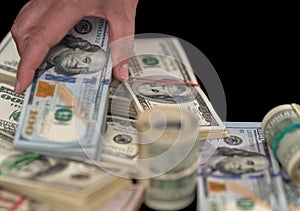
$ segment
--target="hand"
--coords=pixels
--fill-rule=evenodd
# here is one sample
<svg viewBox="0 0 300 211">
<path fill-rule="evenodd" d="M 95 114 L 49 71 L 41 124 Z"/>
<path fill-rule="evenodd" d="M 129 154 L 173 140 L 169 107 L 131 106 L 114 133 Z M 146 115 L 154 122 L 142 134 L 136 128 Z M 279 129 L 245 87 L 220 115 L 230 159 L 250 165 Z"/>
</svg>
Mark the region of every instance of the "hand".
<svg viewBox="0 0 300 211">
<path fill-rule="evenodd" d="M 24 92 L 31 82 L 34 76 L 35 71 L 42 63 L 50 48 L 57 44 L 68 32 L 74 25 L 84 17 L 97 17 L 106 19 L 110 26 L 109 38 L 113 64 L 113 76 L 120 81 L 127 79 L 128 75 L 128 63 L 133 47 L 133 37 L 134 33 L 136 9 L 139 0 L 31 0 L 26 3 L 17 16 L 11 30 L 13 36 L 21 59 L 20 60 L 17 72 L 17 81 L 15 87 L 15 92 L 20 94 Z"/>
</svg>

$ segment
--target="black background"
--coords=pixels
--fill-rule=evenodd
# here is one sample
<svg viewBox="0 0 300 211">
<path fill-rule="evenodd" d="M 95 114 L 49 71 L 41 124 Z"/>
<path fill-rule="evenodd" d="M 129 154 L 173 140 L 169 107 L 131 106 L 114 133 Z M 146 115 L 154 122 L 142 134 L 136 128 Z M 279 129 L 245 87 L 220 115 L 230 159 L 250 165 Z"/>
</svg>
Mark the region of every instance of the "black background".
<svg viewBox="0 0 300 211">
<path fill-rule="evenodd" d="M 299 33 L 297 29 L 299 17 L 296 12 L 296 5 L 289 3 L 279 3 L 265 4 L 252 2 L 248 3 L 217 3 L 213 1 L 190 1 L 186 2 L 176 1 L 140 0 L 138 5 L 136 19 L 136 34 L 151 33 L 156 33 L 174 36 L 186 41 L 201 51 L 211 63 L 218 74 L 223 86 L 226 98 L 226 118 L 222 117 L 222 121 L 260 121 L 268 111 L 279 104 L 290 103 L 300 103 L 298 92 L 298 78 L 299 64 L 297 60 L 299 56 Z M 0 27 L 1 31 L 0 38 L 4 36 L 10 28 L 16 15 L 26 0 L 11 0 L 0 15 Z"/>
<path fill-rule="evenodd" d="M 260 122 L 268 111 L 278 105 L 288 103 L 300 103 L 298 79 L 299 63 L 299 33 L 297 29 L 299 25 L 299 16 L 296 12 L 297 6 L 290 3 L 276 3 L 264 4 L 252 1 L 248 3 L 217 3 L 213 1 L 174 1 L 140 0 L 138 5 L 136 19 L 136 34 L 151 33 L 167 34 L 185 40 L 200 50 L 209 60 L 217 72 L 224 88 L 226 99 L 227 114 L 223 121 L 250 122 Z M 0 15 L 1 40 L 9 30 L 18 11 L 26 0 L 11 0 Z M 196 202 L 189 207 L 195 209 Z"/>
</svg>

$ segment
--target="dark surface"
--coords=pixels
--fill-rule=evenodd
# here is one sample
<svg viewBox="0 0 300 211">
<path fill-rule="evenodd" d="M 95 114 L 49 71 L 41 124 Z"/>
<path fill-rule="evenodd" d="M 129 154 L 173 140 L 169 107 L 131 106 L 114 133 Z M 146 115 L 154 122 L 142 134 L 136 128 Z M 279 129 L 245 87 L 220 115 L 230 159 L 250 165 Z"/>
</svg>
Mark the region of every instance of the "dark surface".
<svg viewBox="0 0 300 211">
<path fill-rule="evenodd" d="M 204 1 L 198 3 L 189 1 L 185 4 L 181 1 L 174 1 L 140 0 L 138 7 L 136 19 L 136 34 L 155 33 L 165 34 L 177 37 L 190 43 L 200 50 L 209 60 L 217 72 L 222 83 L 226 98 L 226 117 L 223 121 L 238 121 L 260 122 L 266 113 L 275 106 L 287 103 L 300 103 L 298 75 L 299 67 L 299 32 L 297 32 L 298 22 L 296 10 L 296 5 L 277 3 L 265 5 L 256 2 L 230 5 Z M 1 39 L 7 33 L 19 9 L 25 1 L 11 0 L 4 13 L 0 13 Z M 193 204 L 185 210 L 196 210 L 196 199 Z M 146 210 L 145 205 L 140 210 Z"/>
</svg>

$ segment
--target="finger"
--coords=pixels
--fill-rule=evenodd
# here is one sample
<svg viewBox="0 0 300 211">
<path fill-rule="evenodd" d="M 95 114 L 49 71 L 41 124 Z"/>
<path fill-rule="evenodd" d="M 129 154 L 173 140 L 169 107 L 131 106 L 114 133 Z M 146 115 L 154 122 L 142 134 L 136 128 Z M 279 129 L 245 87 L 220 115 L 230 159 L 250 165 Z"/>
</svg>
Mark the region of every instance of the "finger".
<svg viewBox="0 0 300 211">
<path fill-rule="evenodd" d="M 128 77 L 128 64 L 130 59 L 132 55 L 133 49 L 134 35 L 129 35 L 131 36 L 124 37 L 114 41 L 110 43 L 111 52 L 113 64 L 113 68 L 112 73 L 115 78 L 120 81 L 125 81 Z"/>
<path fill-rule="evenodd" d="M 126 80 L 128 77 L 128 64 L 131 56 L 132 56 L 134 41 L 134 22 L 130 21 L 126 22 L 122 22 L 114 21 L 115 22 L 110 22 L 110 36 L 109 34 L 110 42 L 110 46 L 113 65 L 113 70 L 112 74 L 117 80 L 122 81 Z"/>
<path fill-rule="evenodd" d="M 135 17 L 138 0 L 123 0 L 121 5 L 114 7 L 107 16 L 108 21 L 110 25 L 110 33 L 109 37 L 110 41 L 110 46 L 113 64 L 113 75 L 117 80 L 122 81 L 126 80 L 128 76 L 128 63 L 132 55 L 134 42 Z"/>
<path fill-rule="evenodd" d="M 48 51 L 46 47 L 35 45 L 28 44 L 29 48 L 25 48 L 24 52 L 23 50 L 23 55 L 20 60 L 17 73 L 17 78 L 16 82 L 15 89 L 14 91 L 18 94 L 19 94 L 23 93 L 30 84 L 33 79 L 36 70 L 39 66 L 41 62 L 39 61 L 41 60 L 45 57 Z M 32 42 L 32 40 L 29 41 Z"/>
<path fill-rule="evenodd" d="M 20 55 L 22 55 L 22 51 L 24 50 L 28 36 L 28 35 L 33 27 L 34 28 L 42 18 L 43 16 L 48 10 L 51 6 L 52 1 L 42 0 L 37 0 L 33 1 L 30 1 L 25 4 L 19 12 L 11 28 L 12 36 L 13 36 L 17 46 L 17 49 Z"/>
<path fill-rule="evenodd" d="M 79 4 L 65 5 L 61 1 L 53 6 L 48 11 L 43 17 L 41 21 L 28 33 L 28 37 L 26 41 L 26 45 L 22 51 L 22 56 L 18 68 L 17 76 L 17 80 L 15 88 L 15 92 L 20 93 L 24 92 L 31 82 L 33 78 L 35 70 L 39 67 L 42 62 L 47 54 L 50 48 L 59 42 L 67 33 L 70 28 L 74 25 L 82 18 L 84 13 L 83 6 Z"/>
</svg>

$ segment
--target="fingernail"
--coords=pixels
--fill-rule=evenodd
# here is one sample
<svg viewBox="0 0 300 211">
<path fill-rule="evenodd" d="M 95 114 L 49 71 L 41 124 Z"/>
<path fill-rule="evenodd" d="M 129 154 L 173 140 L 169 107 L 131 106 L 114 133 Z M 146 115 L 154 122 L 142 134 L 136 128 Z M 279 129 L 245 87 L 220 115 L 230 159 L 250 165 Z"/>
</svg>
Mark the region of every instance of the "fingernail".
<svg viewBox="0 0 300 211">
<path fill-rule="evenodd" d="M 127 80 L 128 76 L 128 64 L 123 64 L 119 70 L 119 74 L 121 79 L 123 80 Z"/>
<path fill-rule="evenodd" d="M 19 81 L 17 79 L 15 87 L 14 92 L 18 94 L 21 92 L 21 86 Z"/>
</svg>

